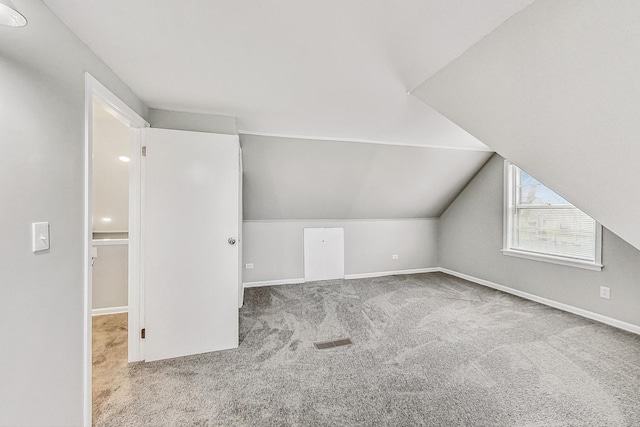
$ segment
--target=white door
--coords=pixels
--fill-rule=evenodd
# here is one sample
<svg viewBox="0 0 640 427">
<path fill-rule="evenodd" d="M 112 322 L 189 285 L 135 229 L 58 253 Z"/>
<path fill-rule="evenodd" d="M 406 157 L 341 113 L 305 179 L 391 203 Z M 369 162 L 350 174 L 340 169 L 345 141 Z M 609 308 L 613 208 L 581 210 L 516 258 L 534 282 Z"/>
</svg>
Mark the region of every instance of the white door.
<svg viewBox="0 0 640 427">
<path fill-rule="evenodd" d="M 305 281 L 324 280 L 328 280 L 344 278 L 344 228 L 304 228 L 304 253 Z"/>
<path fill-rule="evenodd" d="M 237 136 L 157 129 L 147 129 L 145 133 L 146 156 L 144 160 L 144 262 L 145 274 L 144 301 L 145 323 L 144 359 L 150 361 L 238 347 L 238 276 L 239 254 L 237 241 L 239 230 L 239 144 Z"/>
</svg>

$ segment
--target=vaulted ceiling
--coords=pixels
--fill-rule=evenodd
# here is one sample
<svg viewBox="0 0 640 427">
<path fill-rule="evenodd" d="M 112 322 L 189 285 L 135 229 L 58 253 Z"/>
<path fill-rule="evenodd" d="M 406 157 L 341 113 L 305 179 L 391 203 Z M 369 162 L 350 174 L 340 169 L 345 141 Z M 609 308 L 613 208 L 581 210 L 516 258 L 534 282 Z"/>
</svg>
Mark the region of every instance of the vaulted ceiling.
<svg viewBox="0 0 640 427">
<path fill-rule="evenodd" d="M 640 249 L 640 142 L 640 80 L 637 75 L 640 68 L 640 2 L 633 0 L 599 1 L 537 0 L 416 89 L 414 94 L 435 108 L 505 157 L 519 165 L 634 246 Z"/>
<path fill-rule="evenodd" d="M 326 1 L 168 0 L 45 0 L 46 4 L 151 107 L 181 111 L 196 111 L 236 116 L 240 132 L 295 136 L 324 137 L 431 146 L 485 148 L 482 143 L 423 103 L 405 93 L 454 59 L 514 14 L 528 5 L 533 0 L 406 0 L 394 2 L 384 0 Z"/>
<path fill-rule="evenodd" d="M 235 117 L 244 151 L 245 171 L 245 218 L 250 219 L 374 218 L 438 217 L 491 155 L 491 150 L 480 141 L 408 92 L 456 58 L 534 0 L 407 0 L 392 2 L 386 0 L 322 1 L 279 0 L 267 2 L 239 0 L 43 0 L 151 109 L 209 113 Z"/>
</svg>

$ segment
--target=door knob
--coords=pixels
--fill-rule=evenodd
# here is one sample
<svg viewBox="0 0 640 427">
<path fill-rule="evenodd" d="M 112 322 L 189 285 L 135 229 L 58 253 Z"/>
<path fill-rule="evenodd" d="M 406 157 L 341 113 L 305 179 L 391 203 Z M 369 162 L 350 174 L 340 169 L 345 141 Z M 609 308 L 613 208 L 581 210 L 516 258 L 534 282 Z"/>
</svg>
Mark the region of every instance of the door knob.
<svg viewBox="0 0 640 427">
<path fill-rule="evenodd" d="M 228 243 L 231 245 L 235 245 L 236 243 L 236 239 L 232 237 L 231 237 L 228 239 Z"/>
</svg>

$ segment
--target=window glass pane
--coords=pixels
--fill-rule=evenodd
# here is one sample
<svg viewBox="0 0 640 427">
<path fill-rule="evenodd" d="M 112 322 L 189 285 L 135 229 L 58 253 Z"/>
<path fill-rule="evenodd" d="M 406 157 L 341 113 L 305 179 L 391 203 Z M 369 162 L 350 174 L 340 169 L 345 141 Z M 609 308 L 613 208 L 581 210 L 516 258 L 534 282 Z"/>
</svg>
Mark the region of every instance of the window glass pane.
<svg viewBox="0 0 640 427">
<path fill-rule="evenodd" d="M 516 199 L 512 207 L 513 211 L 510 242 L 511 248 L 524 251 L 558 256 L 595 262 L 596 258 L 596 221 L 584 213 L 547 187 L 521 169 L 513 166 L 513 180 L 511 184 L 515 190 Z"/>
<path fill-rule="evenodd" d="M 521 169 L 517 168 L 519 175 L 519 204 L 546 205 L 563 205 L 572 206 L 569 202 L 548 188 Z"/>
<path fill-rule="evenodd" d="M 564 208 L 529 208 L 517 210 L 517 239 L 516 249 L 524 250 L 548 254 L 565 256 L 593 261 L 595 260 L 596 226 L 595 220 L 574 207 Z"/>
</svg>

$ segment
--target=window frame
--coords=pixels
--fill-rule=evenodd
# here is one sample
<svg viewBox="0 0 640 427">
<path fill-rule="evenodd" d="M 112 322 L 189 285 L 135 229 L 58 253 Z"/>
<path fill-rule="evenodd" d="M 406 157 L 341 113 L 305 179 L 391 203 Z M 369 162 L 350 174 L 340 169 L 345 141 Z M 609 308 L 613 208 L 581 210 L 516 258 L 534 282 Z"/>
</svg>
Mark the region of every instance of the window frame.
<svg viewBox="0 0 640 427">
<path fill-rule="evenodd" d="M 502 252 L 504 255 L 521 258 L 586 269 L 596 271 L 601 271 L 603 267 L 602 262 L 602 225 L 597 221 L 595 221 L 596 232 L 595 241 L 595 258 L 594 262 L 560 255 L 516 249 L 511 247 L 512 246 L 515 218 L 517 212 L 515 204 L 516 198 L 515 171 L 516 165 L 506 160 L 504 162 L 504 184 L 503 221 L 504 225 L 503 234 L 503 247 Z M 562 207 L 552 209 L 563 209 Z"/>
</svg>

